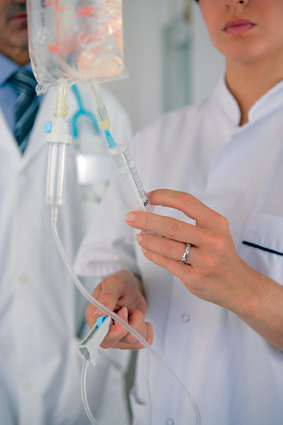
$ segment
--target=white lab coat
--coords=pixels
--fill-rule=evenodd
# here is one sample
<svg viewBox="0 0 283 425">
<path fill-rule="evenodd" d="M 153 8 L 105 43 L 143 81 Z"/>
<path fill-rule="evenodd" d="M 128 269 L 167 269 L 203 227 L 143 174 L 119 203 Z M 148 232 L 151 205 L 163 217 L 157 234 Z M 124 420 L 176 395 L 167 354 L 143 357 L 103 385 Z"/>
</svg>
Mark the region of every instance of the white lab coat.
<svg viewBox="0 0 283 425">
<path fill-rule="evenodd" d="M 137 169 L 147 191 L 159 188 L 168 188 L 191 193 L 212 208 L 228 218 L 232 235 L 239 254 L 250 265 L 283 285 L 283 279 L 283 81 L 272 89 L 255 104 L 249 114 L 249 123 L 239 128 L 240 111 L 237 104 L 222 80 L 212 97 L 198 108 L 190 107 L 165 115 L 136 135 L 131 148 Z M 135 231 L 124 223 L 124 214 L 132 209 L 125 197 L 119 181 L 113 181 L 105 200 L 103 217 L 108 223 L 107 227 L 97 226 L 102 216 L 97 217 L 83 243 L 76 261 L 76 270 L 87 275 L 99 276 L 123 267 L 142 275 L 148 303 L 147 318 L 154 326 L 154 347 L 176 374 L 193 396 L 200 410 L 203 425 L 283 425 L 283 353 L 272 346 L 234 314 L 223 308 L 194 297 L 177 278 L 146 260 L 134 238 Z M 196 423 L 191 406 L 168 375 L 151 358 L 149 367 L 146 354 L 143 349 L 139 354 L 135 387 L 132 393 L 132 405 L 134 412 L 134 425 L 148 425 L 150 409 L 152 412 L 152 425 L 188 425 Z M 190 222 L 181 212 L 156 206 L 156 213 L 172 216 Z M 150 404 L 147 380 L 147 367 L 151 398 Z M 115 204 L 114 215 L 111 208 Z"/>
<path fill-rule="evenodd" d="M 45 96 L 40 107 L 25 154 L 21 155 L 1 110 L 0 113 L 0 236 L 0 425 L 81 425 L 89 423 L 83 408 L 80 392 L 80 377 L 82 362 L 77 347 L 84 332 L 84 314 L 87 303 L 75 287 L 53 241 L 50 223 L 50 208 L 45 205 L 46 178 L 48 149 L 43 129 L 44 121 L 53 119 L 56 91 L 51 89 Z M 123 374 L 127 367 L 128 353 L 102 351 L 96 368 L 89 368 L 88 383 L 89 403 L 94 415 L 101 425 L 127 424 L 127 410 L 123 387 Z M 76 182 L 76 174 L 74 149 L 70 145 L 67 172 L 66 203 L 59 210 L 58 231 L 71 263 L 88 225 L 86 218 L 97 206 L 82 201 L 81 194 Z M 111 118 L 114 137 L 121 142 L 128 142 L 131 135 L 131 128 L 127 114 L 107 90 L 103 90 L 105 101 Z M 85 85 L 80 87 L 85 107 L 94 109 L 92 100 Z M 73 92 L 68 92 L 69 118 L 78 110 Z M 94 285 L 93 281 L 88 286 L 91 291 Z"/>
</svg>

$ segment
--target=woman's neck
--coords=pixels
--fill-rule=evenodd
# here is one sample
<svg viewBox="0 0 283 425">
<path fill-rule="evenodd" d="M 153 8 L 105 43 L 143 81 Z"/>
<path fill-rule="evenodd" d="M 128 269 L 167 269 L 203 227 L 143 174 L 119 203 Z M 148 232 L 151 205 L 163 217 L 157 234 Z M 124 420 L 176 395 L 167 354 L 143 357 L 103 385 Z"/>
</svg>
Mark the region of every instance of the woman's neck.
<svg viewBox="0 0 283 425">
<path fill-rule="evenodd" d="M 256 63 L 245 63 L 233 61 L 226 59 L 226 84 L 238 103 L 241 111 L 241 119 L 240 123 L 241 126 L 248 122 L 248 113 L 251 108 L 256 102 L 261 97 L 274 86 L 283 79 L 283 54 L 281 59 L 279 56 L 272 61 L 259 61 Z"/>
</svg>

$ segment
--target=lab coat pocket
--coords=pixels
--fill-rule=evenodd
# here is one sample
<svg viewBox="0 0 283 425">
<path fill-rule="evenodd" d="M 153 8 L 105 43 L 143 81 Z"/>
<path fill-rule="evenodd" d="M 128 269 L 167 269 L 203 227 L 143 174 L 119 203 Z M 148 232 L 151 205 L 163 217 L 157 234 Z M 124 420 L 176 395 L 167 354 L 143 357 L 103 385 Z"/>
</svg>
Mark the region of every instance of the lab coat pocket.
<svg viewBox="0 0 283 425">
<path fill-rule="evenodd" d="M 283 217 L 274 216 L 258 212 L 254 212 L 250 217 L 244 232 L 242 245 L 240 251 L 240 255 L 243 260 L 252 267 L 267 276 L 271 278 L 283 286 Z"/>
<path fill-rule="evenodd" d="M 133 425 L 148 425 L 150 422 L 150 409 L 149 407 L 144 400 L 142 400 L 139 394 L 138 386 L 136 385 L 135 384 L 130 393 L 130 398 L 133 417 Z"/>
</svg>

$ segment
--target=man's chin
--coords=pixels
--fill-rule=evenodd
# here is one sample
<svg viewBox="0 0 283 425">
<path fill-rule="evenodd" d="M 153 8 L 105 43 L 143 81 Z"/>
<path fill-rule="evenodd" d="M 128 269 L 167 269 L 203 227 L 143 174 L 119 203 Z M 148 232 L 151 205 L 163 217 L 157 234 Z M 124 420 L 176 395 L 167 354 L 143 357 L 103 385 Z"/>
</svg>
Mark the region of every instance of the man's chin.
<svg viewBox="0 0 283 425">
<path fill-rule="evenodd" d="M 28 37 L 27 28 L 21 28 L 16 33 L 14 32 L 10 36 L 6 36 L 5 40 L 0 40 L 0 52 L 9 58 L 18 63 L 20 63 L 24 57 L 24 62 L 28 63 Z"/>
<path fill-rule="evenodd" d="M 6 35 L 6 39 L 9 44 L 14 47 L 27 47 L 28 45 L 28 34 L 27 23 L 25 22 L 19 22 L 12 24 L 14 25 L 10 27 L 9 35 Z"/>
<path fill-rule="evenodd" d="M 25 32 L 27 33 L 27 19 L 24 15 L 10 20 L 6 27 L 7 29 L 6 37 L 11 40 L 11 39 L 15 40 L 18 36 L 18 38 L 23 37 Z"/>
</svg>

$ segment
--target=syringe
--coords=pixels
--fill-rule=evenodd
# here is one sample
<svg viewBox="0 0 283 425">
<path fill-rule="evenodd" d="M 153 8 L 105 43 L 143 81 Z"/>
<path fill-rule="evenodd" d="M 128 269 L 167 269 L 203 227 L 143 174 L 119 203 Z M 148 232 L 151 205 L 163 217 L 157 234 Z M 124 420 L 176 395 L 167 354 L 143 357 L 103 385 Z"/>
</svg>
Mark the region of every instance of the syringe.
<svg viewBox="0 0 283 425">
<path fill-rule="evenodd" d="M 106 138 L 108 143 L 109 152 L 111 155 L 115 166 L 119 174 L 120 175 L 129 199 L 134 210 L 152 212 L 154 211 L 154 207 L 151 206 L 147 197 L 141 181 L 136 169 L 128 148 L 125 144 L 120 144 L 116 145 L 109 131 L 110 125 L 110 120 L 98 86 L 94 81 L 88 82 L 88 86 L 93 96 L 97 113 L 98 122 L 101 129 L 105 131 Z"/>
<path fill-rule="evenodd" d="M 152 212 L 155 210 L 150 204 L 146 194 L 139 176 L 136 169 L 128 148 L 125 144 L 120 144 L 116 145 L 111 135 L 109 130 L 106 130 L 105 133 L 108 144 L 109 152 L 111 155 L 115 166 L 120 176 L 125 187 L 126 192 L 134 210 Z"/>
</svg>

